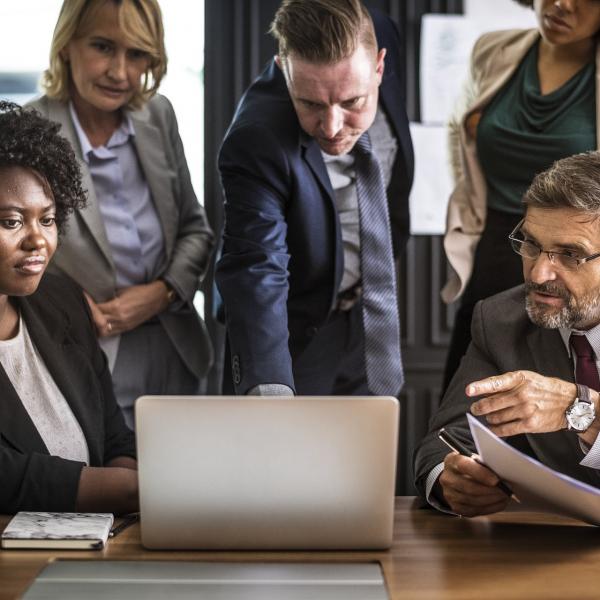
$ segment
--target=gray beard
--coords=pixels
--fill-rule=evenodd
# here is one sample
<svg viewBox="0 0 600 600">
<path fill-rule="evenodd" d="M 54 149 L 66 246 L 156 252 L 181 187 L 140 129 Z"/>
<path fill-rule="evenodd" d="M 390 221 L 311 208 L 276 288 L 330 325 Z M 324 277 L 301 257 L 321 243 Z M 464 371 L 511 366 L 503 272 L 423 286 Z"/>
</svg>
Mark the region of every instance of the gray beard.
<svg viewBox="0 0 600 600">
<path fill-rule="evenodd" d="M 579 303 L 575 302 L 572 295 L 564 288 L 559 290 L 552 284 L 544 284 L 538 285 L 527 281 L 525 285 L 526 293 L 526 311 L 529 318 L 535 325 L 549 329 L 564 328 L 585 330 L 600 323 L 600 294 L 589 295 L 582 298 Z M 554 293 L 559 292 L 566 304 L 558 311 L 549 308 L 545 305 L 539 304 L 530 299 L 528 292 L 533 290 Z"/>
</svg>

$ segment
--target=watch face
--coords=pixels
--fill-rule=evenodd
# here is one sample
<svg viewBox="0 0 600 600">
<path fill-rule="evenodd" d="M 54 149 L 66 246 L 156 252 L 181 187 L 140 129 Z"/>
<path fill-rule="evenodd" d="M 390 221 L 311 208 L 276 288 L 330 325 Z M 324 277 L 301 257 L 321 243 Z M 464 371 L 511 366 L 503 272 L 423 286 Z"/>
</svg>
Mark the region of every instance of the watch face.
<svg viewBox="0 0 600 600">
<path fill-rule="evenodd" d="M 577 402 L 572 405 L 567 415 L 567 419 L 572 429 L 579 431 L 584 431 L 589 428 L 595 417 L 593 405 L 586 402 Z"/>
</svg>

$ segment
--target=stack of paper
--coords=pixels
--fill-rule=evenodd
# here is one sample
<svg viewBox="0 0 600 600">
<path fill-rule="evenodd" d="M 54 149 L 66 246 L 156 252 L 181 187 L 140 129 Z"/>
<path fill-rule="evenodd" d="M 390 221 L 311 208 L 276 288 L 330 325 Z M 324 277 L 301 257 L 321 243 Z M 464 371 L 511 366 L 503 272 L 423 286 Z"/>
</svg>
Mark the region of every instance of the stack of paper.
<svg viewBox="0 0 600 600">
<path fill-rule="evenodd" d="M 492 470 L 504 481 L 509 484 L 522 504 L 523 509 L 551 512 L 579 519 L 595 525 L 600 525 L 600 490 L 566 475 L 553 470 L 534 459 L 520 452 L 499 438 L 468 413 L 467 418 L 478 453 L 483 463 Z"/>
</svg>

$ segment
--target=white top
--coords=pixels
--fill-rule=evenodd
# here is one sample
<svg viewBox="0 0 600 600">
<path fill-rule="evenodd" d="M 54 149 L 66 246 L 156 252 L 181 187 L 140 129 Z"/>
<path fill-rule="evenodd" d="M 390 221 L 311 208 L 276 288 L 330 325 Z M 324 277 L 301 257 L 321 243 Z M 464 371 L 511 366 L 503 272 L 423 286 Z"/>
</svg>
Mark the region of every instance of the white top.
<svg viewBox="0 0 600 600">
<path fill-rule="evenodd" d="M 89 464 L 89 453 L 84 434 L 68 403 L 54 381 L 37 349 L 32 342 L 25 322 L 19 316 L 19 328 L 16 336 L 8 340 L 0 341 L 0 362 L 48 450 L 51 455 Z"/>
</svg>

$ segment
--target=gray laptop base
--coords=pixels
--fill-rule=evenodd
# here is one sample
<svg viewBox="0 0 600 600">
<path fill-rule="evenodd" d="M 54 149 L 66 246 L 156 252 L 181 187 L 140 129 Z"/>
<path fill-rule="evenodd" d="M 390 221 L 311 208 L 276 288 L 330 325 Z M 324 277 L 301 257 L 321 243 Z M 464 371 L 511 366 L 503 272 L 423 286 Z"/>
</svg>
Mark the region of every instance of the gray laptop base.
<svg viewBox="0 0 600 600">
<path fill-rule="evenodd" d="M 227 563 L 156 561 L 80 561 L 58 560 L 45 567 L 23 597 L 26 600 L 109 600 L 199 599 L 207 600 L 389 600 L 380 566 L 376 563 L 296 563 Z"/>
</svg>

